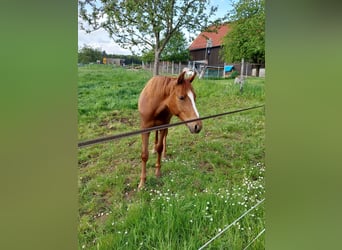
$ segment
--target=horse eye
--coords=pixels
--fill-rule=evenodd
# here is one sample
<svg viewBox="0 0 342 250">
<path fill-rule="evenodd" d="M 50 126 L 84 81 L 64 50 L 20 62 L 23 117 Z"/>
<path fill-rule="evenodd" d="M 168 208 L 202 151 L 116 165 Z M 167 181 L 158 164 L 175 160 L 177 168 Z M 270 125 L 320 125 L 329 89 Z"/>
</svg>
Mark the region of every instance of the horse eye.
<svg viewBox="0 0 342 250">
<path fill-rule="evenodd" d="M 186 98 L 184 96 L 180 96 L 179 98 L 180 100 L 184 100 Z"/>
</svg>

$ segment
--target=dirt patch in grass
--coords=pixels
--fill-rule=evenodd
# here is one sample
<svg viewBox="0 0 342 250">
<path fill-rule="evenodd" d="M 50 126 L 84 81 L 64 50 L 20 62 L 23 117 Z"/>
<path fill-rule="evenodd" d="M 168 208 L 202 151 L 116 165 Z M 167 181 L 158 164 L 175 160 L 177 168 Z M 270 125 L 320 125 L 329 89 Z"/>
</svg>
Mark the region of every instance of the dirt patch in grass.
<svg viewBox="0 0 342 250">
<path fill-rule="evenodd" d="M 131 201 L 133 197 L 136 192 L 136 188 L 134 183 L 133 185 L 134 182 L 132 178 L 126 178 L 124 182 L 125 187 L 124 188 L 122 192 L 123 194 L 123 199 L 124 197 L 127 201 Z"/>
<path fill-rule="evenodd" d="M 134 115 L 128 116 L 123 115 L 122 112 L 118 111 L 119 110 L 114 110 L 109 115 L 104 118 L 99 122 L 99 126 L 104 127 L 111 130 L 116 130 L 123 127 L 131 127 L 136 126 L 138 119 Z"/>
<path fill-rule="evenodd" d="M 201 162 L 199 163 L 199 167 L 202 171 L 206 172 L 210 173 L 208 172 L 213 172 L 214 170 L 213 165 L 211 163 L 204 161 L 206 162 Z"/>
<path fill-rule="evenodd" d="M 125 117 L 120 117 L 122 118 L 117 118 L 111 119 L 105 118 L 104 120 L 100 121 L 99 126 L 104 127 L 111 130 L 117 130 L 121 127 L 128 127 L 126 126 L 133 127 L 135 124 L 135 120 L 134 122 L 131 118 Z"/>
</svg>

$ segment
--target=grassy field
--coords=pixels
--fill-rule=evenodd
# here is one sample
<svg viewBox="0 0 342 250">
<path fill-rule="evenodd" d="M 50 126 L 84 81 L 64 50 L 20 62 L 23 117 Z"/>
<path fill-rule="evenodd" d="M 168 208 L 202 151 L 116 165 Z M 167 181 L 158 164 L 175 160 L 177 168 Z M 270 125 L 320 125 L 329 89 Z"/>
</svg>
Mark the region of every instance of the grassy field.
<svg viewBox="0 0 342 250">
<path fill-rule="evenodd" d="M 140 135 L 79 149 L 79 249 L 197 249 L 204 244 L 251 207 L 265 197 L 265 171 L 264 156 L 265 114 L 263 108 L 257 109 L 203 121 L 203 129 L 199 134 L 191 135 L 186 125 L 169 128 L 167 159 L 162 162 L 162 177 L 158 180 L 154 175 L 154 167 L 156 156 L 151 154 L 147 167 L 147 180 L 145 190 L 137 191 L 140 174 L 140 161 L 141 140 Z M 78 97 L 79 141 L 131 131 L 139 129 L 139 117 L 137 109 L 137 101 L 141 90 L 151 76 L 150 72 L 139 70 L 131 70 L 101 65 L 79 67 L 79 90 Z M 239 86 L 233 84 L 233 80 L 194 80 L 194 86 L 197 96 L 197 108 L 201 116 L 205 116 L 261 104 L 265 101 L 264 78 L 248 78 L 243 93 L 239 93 Z M 206 249 L 242 249 L 252 241 L 265 226 L 264 202 L 262 203 L 210 244 Z M 264 234 L 253 242 L 249 249 L 265 249 Z M 172 123 L 178 120 L 174 117 Z"/>
</svg>

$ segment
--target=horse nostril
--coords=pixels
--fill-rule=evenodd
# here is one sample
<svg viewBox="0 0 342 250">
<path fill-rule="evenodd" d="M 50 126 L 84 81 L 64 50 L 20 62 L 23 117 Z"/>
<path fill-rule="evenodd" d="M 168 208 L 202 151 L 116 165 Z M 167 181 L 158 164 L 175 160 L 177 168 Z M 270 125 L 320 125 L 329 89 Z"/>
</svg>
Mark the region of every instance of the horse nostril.
<svg viewBox="0 0 342 250">
<path fill-rule="evenodd" d="M 200 127 L 196 124 L 194 128 L 195 130 L 195 132 L 199 132 L 200 131 Z"/>
</svg>

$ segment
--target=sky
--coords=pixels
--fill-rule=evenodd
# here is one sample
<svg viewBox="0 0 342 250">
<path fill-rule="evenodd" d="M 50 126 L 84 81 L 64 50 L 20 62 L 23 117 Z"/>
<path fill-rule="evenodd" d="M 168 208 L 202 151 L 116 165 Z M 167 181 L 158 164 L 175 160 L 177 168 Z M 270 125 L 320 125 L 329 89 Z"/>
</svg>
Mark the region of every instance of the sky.
<svg viewBox="0 0 342 250">
<path fill-rule="evenodd" d="M 86 45 L 91 47 L 95 49 L 96 47 L 102 51 L 106 51 L 107 54 L 117 54 L 128 55 L 132 54 L 130 50 L 124 49 L 122 48 L 111 39 L 106 31 L 102 29 L 94 31 L 88 34 L 83 30 L 81 29 L 81 25 L 82 19 L 78 18 L 78 48 L 80 49 Z M 218 18 L 223 17 L 228 11 L 231 7 L 229 6 L 231 5 L 229 0 L 211 0 L 211 4 L 219 6 L 215 17 Z"/>
</svg>

